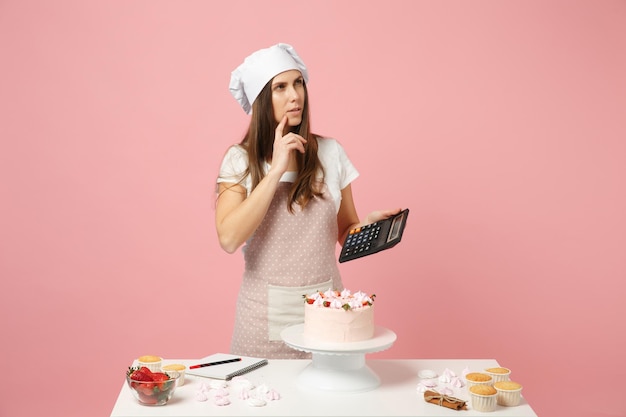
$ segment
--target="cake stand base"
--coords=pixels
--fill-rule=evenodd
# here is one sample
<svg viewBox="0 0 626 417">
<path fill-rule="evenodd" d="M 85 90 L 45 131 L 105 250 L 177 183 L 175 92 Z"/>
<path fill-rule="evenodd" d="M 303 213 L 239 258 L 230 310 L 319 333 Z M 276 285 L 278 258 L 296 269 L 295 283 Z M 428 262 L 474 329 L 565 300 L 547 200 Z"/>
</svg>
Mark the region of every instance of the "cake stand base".
<svg viewBox="0 0 626 417">
<path fill-rule="evenodd" d="M 371 390 L 377 388 L 380 384 L 380 379 L 365 363 L 365 354 L 342 355 L 340 356 L 316 353 L 312 353 L 312 362 L 298 375 L 297 382 L 303 387 L 335 392 L 362 392 Z"/>
<path fill-rule="evenodd" d="M 312 361 L 298 376 L 297 381 L 302 387 L 324 391 L 341 392 L 362 392 L 376 389 L 380 384 L 380 378 L 366 365 L 365 354 L 384 350 L 390 347 L 396 339 L 395 333 L 382 327 L 376 327 L 374 337 L 365 341 L 346 343 L 322 343 L 309 340 L 302 335 L 303 325 L 299 324 L 286 329 L 281 332 L 281 336 L 285 343 L 294 349 L 312 353 Z"/>
</svg>

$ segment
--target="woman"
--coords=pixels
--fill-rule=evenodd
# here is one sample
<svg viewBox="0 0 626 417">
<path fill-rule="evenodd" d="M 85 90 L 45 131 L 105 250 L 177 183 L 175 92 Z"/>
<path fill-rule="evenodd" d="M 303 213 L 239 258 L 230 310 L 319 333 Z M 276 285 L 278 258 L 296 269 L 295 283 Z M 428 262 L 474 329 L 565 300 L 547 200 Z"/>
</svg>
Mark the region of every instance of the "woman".
<svg viewBox="0 0 626 417">
<path fill-rule="evenodd" d="M 303 295 L 316 290 L 343 289 L 335 255 L 337 241 L 342 244 L 349 230 L 361 224 L 354 204 L 350 183 L 359 175 L 337 140 L 317 136 L 311 132 L 307 89 L 308 73 L 304 64 L 291 45 L 278 44 L 253 53 L 231 74 L 230 91 L 251 118 L 248 130 L 241 142 L 229 148 L 223 160 L 217 181 L 216 226 L 220 244 L 225 251 L 232 253 L 244 244 L 245 269 L 238 297 L 231 353 L 266 358 L 308 358 L 308 354 L 293 349 L 281 342 L 280 333 L 284 328 L 303 322 Z M 372 223 L 398 213 L 400 209 L 371 212 L 363 224 Z"/>
</svg>

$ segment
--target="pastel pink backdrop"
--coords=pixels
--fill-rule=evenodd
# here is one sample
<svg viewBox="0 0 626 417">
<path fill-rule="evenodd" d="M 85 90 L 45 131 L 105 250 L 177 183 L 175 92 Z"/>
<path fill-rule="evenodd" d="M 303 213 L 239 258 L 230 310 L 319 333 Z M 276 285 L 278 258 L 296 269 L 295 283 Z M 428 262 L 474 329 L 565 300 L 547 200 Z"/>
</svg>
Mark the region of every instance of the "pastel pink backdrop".
<svg viewBox="0 0 626 417">
<path fill-rule="evenodd" d="M 230 256 L 219 249 L 213 223 L 214 181 L 224 149 L 241 138 L 249 119 L 227 92 L 230 71 L 250 52 L 283 41 L 294 45 L 309 67 L 314 131 L 340 139 L 362 174 L 353 185 L 359 214 L 386 207 L 406 206 L 412 210 L 402 243 L 393 250 L 340 266 L 347 287 L 377 292 L 377 323 L 395 330 L 398 342 L 373 358 L 492 358 L 513 369 L 513 378 L 524 385 L 524 394 L 539 416 L 626 416 L 626 407 L 608 399 L 620 397 L 626 372 L 624 336 L 626 309 L 621 288 L 626 277 L 626 3 L 622 1 L 431 1 L 340 2 L 56 1 L 0 1 L 0 172 L 1 178 L 0 263 L 3 291 L 0 315 L 4 377 L 0 379 L 0 416 L 109 416 L 123 382 L 125 369 L 140 354 L 157 354 L 167 358 L 193 358 L 228 349 L 236 295 L 243 266 L 240 252 Z"/>
</svg>

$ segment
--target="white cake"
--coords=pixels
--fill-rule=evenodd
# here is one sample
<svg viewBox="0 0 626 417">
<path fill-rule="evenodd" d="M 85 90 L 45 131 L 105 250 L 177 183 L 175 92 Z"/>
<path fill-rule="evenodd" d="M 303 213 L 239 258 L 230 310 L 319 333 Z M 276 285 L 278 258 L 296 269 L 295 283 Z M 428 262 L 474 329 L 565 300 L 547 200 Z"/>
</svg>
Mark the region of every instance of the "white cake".
<svg viewBox="0 0 626 417">
<path fill-rule="evenodd" d="M 374 321 L 374 309 L 373 302 L 376 295 L 369 295 L 360 291 L 353 294 L 348 290 L 338 291 L 329 289 L 325 292 L 317 292 L 304 296 L 305 302 L 303 336 L 314 341 L 343 343 L 367 340 L 373 337 L 375 328 Z"/>
</svg>

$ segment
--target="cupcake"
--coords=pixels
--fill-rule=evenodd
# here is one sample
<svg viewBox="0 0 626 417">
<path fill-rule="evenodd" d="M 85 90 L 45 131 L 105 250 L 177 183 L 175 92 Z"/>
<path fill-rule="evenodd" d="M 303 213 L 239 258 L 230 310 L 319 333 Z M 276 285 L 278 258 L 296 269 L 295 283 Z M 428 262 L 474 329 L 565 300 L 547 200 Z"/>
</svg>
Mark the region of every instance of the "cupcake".
<svg viewBox="0 0 626 417">
<path fill-rule="evenodd" d="M 161 357 L 150 355 L 140 356 L 137 360 L 138 366 L 141 367 L 145 366 L 153 372 L 157 372 L 161 371 L 162 359 Z"/>
<path fill-rule="evenodd" d="M 171 371 L 175 371 L 179 373 L 179 378 L 177 382 L 177 386 L 181 386 L 184 385 L 185 380 L 185 376 L 186 366 L 182 364 L 169 364 L 162 366 L 162 370 L 167 372 Z"/>
<path fill-rule="evenodd" d="M 492 377 L 494 383 L 500 381 L 508 381 L 511 371 L 510 369 L 502 367 L 494 367 L 492 368 L 488 368 L 484 370 L 484 372 Z"/>
<path fill-rule="evenodd" d="M 493 378 L 489 374 L 477 372 L 471 372 L 465 375 L 468 387 L 471 387 L 477 385 L 493 385 Z"/>
<path fill-rule="evenodd" d="M 493 385 L 497 392 L 497 404 L 504 406 L 516 406 L 520 404 L 522 385 L 516 382 L 512 381 L 498 381 Z"/>
<path fill-rule="evenodd" d="M 469 389 L 471 397 L 472 408 L 476 410 L 482 412 L 491 412 L 495 410 L 497 403 L 497 397 L 498 393 L 494 387 L 490 385 L 475 385 L 470 387 Z"/>
</svg>

